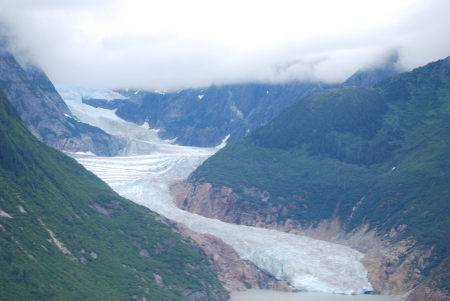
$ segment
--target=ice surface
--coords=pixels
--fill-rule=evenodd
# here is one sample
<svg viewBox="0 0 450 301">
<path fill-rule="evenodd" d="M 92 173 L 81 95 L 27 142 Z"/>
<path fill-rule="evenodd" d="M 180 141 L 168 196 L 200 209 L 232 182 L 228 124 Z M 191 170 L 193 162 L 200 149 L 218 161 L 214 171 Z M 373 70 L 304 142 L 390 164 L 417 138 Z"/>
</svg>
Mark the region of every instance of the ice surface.
<svg viewBox="0 0 450 301">
<path fill-rule="evenodd" d="M 192 229 L 201 233 L 207 233 L 217 236 L 233 247 L 243 259 L 253 262 L 256 266 L 297 289 L 311 291 L 347 294 L 358 294 L 373 290 L 367 279 L 367 272 L 360 261 L 364 254 L 347 247 L 305 237 L 276 231 L 224 223 L 218 220 L 207 218 L 181 210 L 175 206 L 169 194 L 169 187 L 177 181 L 186 179 L 191 172 L 205 160 L 216 152 L 219 148 L 202 148 L 178 146 L 159 139 L 156 132 L 145 126 L 140 126 L 123 121 L 111 111 L 89 107 L 82 107 L 68 101 L 69 106 L 74 114 L 84 122 L 99 126 L 108 133 L 128 136 L 128 144 L 125 156 L 111 157 L 101 157 L 73 154 L 78 161 L 102 179 L 121 195 L 147 207 L 169 218 L 187 225 Z M 77 109 L 75 114 L 73 107 Z"/>
<path fill-rule="evenodd" d="M 176 139 L 165 141 L 159 139 L 157 133 L 159 129 L 150 129 L 147 122 L 140 126 L 133 123 L 125 121 L 117 116 L 114 110 L 110 110 L 99 108 L 95 108 L 86 104 L 82 103 L 82 99 L 86 99 L 92 97 L 108 99 L 108 94 L 111 99 L 118 99 L 115 94 L 123 98 L 123 96 L 112 91 L 108 91 L 96 90 L 91 88 L 85 89 L 79 87 L 75 87 L 56 85 L 57 90 L 65 101 L 71 111 L 80 121 L 100 128 L 109 134 L 120 137 L 126 141 L 126 147 L 120 153 L 120 155 L 142 155 L 158 149 L 160 144 L 173 143 Z"/>
<path fill-rule="evenodd" d="M 68 86 L 55 84 L 55 87 L 58 92 L 65 101 L 70 100 L 76 100 L 81 102 L 81 99 L 91 99 L 89 98 L 98 99 L 112 100 L 117 99 L 125 99 L 127 98 L 118 93 L 111 90 L 102 90 L 91 88 Z"/>
</svg>

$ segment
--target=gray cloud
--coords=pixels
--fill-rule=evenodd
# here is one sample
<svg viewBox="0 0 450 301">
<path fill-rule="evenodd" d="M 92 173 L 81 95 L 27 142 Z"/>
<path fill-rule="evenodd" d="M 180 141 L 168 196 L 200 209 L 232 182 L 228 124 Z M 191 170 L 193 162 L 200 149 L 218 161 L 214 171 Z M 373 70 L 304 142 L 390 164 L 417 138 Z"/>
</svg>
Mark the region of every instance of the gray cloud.
<svg viewBox="0 0 450 301">
<path fill-rule="evenodd" d="M 70 1 L 2 0 L 0 4 L 0 17 L 4 25 L 3 29 L 12 42 L 11 49 L 22 57 L 26 57 L 40 65 L 54 82 L 102 88 L 120 88 L 129 87 L 153 90 L 169 90 L 229 83 L 258 81 L 263 82 L 283 82 L 295 80 L 304 80 L 334 82 L 344 80 L 359 69 L 379 64 L 396 50 L 400 55 L 399 67 L 407 70 L 450 55 L 450 18 L 446 15 L 450 10 L 450 2 L 445 0 L 439 1 L 416 2 L 399 17 L 388 25 L 366 30 L 319 35 L 297 40 L 293 29 L 293 38 L 281 44 L 245 52 L 239 51 L 232 47 L 203 39 L 182 37 L 170 32 L 146 33 L 125 31 L 95 36 L 95 28 L 86 27 L 89 20 L 113 22 L 120 12 L 116 10 L 118 1 Z M 305 31 L 309 28 L 298 28 L 297 31 Z M 149 18 L 155 13 L 162 12 L 149 12 Z M 274 30 L 288 30 L 276 28 L 274 23 Z"/>
</svg>

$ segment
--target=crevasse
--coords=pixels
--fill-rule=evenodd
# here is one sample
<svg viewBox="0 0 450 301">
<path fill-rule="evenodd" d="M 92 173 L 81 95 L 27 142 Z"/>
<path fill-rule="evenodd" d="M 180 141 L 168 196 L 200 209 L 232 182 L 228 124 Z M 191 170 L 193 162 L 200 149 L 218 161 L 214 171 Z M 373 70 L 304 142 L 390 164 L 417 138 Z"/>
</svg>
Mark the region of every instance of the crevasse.
<svg viewBox="0 0 450 301">
<path fill-rule="evenodd" d="M 261 269 L 299 290 L 346 294 L 359 294 L 373 290 L 367 279 L 367 272 L 360 261 L 364 255 L 348 247 L 296 235 L 265 229 L 224 223 L 218 220 L 207 218 L 181 210 L 175 206 L 169 193 L 169 186 L 179 180 L 186 179 L 191 172 L 205 160 L 216 152 L 219 148 L 201 148 L 173 145 L 158 138 L 156 131 L 121 120 L 111 111 L 91 107 L 81 103 L 81 99 L 73 96 L 78 91 L 70 91 L 70 95 L 61 93 L 72 111 L 81 121 L 100 127 L 108 133 L 124 137 L 128 142 L 127 147 L 123 152 L 123 156 L 113 157 L 100 157 L 77 154 L 73 155 L 78 161 L 102 179 L 121 195 L 137 203 L 145 206 L 161 214 L 166 217 L 185 224 L 195 231 L 215 235 L 233 247 L 244 260 L 249 260 Z"/>
</svg>

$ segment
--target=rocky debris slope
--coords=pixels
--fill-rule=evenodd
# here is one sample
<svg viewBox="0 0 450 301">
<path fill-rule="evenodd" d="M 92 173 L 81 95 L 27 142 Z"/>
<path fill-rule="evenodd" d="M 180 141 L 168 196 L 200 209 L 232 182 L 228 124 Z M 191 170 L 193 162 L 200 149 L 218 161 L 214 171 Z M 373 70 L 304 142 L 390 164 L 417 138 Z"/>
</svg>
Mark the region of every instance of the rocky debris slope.
<svg viewBox="0 0 450 301">
<path fill-rule="evenodd" d="M 190 183 L 183 180 L 174 184 L 171 188 L 171 194 L 174 198 L 174 202 L 180 208 L 204 216 L 221 220 L 225 222 L 277 230 L 340 244 L 348 246 L 365 254 L 362 263 L 369 272 L 368 277 L 376 293 L 391 296 L 398 300 L 418 301 L 423 300 L 450 300 L 449 296 L 439 291 L 433 291 L 423 282 L 426 277 L 417 269 L 416 265 L 422 268 L 426 268 L 427 260 L 433 255 L 432 248 L 416 247 L 414 241 L 395 239 L 405 230 L 406 225 L 401 226 L 396 229 L 392 229 L 389 235 L 382 236 L 378 234 L 376 228 L 369 229 L 369 225 L 364 225 L 346 233 L 340 219 L 327 219 L 314 226 L 304 226 L 297 221 L 289 220 L 282 222 L 277 222 L 277 217 L 284 214 L 287 209 L 267 206 L 254 207 L 251 213 L 242 212 L 236 202 L 241 199 L 240 195 L 233 192 L 229 187 L 214 185 L 207 183 L 195 187 Z M 268 198 L 267 192 L 262 192 L 255 189 L 247 191 L 250 195 Z M 269 215 L 263 214 L 259 215 L 260 212 L 267 212 Z"/>
<path fill-rule="evenodd" d="M 178 206 L 191 212 L 233 223 L 281 230 L 345 244 L 368 254 L 367 262 L 385 262 L 378 267 L 379 272 L 372 274 L 378 292 L 387 292 L 398 297 L 424 285 L 430 289 L 431 294 L 450 296 L 450 283 L 447 279 L 450 260 L 450 237 L 446 231 L 449 227 L 450 193 L 448 168 L 450 164 L 449 150 L 450 120 L 449 108 L 450 80 L 450 57 L 382 81 L 373 89 L 349 87 L 321 91 L 301 99 L 281 113 L 268 124 L 256 130 L 243 139 L 231 143 L 207 160 L 191 174 L 185 195 L 176 200 Z M 367 227 L 372 231 L 367 233 L 355 230 Z M 372 246 L 371 239 L 381 244 Z"/>
<path fill-rule="evenodd" d="M 251 262 L 242 260 L 234 249 L 229 245 L 225 243 L 220 239 L 210 234 L 201 234 L 193 231 L 183 224 L 174 222 L 171 222 L 170 225 L 188 237 L 195 241 L 198 245 L 206 254 L 213 264 L 213 266 L 225 288 L 229 293 L 251 289 L 266 289 L 290 292 L 294 290 L 285 281 L 281 281 L 266 273 L 260 270 Z"/>
</svg>

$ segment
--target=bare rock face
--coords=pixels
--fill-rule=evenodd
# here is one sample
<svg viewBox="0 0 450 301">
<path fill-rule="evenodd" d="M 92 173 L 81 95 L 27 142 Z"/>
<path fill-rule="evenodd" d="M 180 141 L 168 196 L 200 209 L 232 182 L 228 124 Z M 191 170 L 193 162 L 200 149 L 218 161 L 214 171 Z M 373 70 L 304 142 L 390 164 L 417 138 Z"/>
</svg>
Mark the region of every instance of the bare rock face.
<svg viewBox="0 0 450 301">
<path fill-rule="evenodd" d="M 408 240 L 397 241 L 398 236 L 407 228 L 406 224 L 398 225 L 387 234 L 383 236 L 378 235 L 376 228 L 369 229 L 369 225 L 363 225 L 351 231 L 347 232 L 338 218 L 322 220 L 317 226 L 303 225 L 296 221 L 288 219 L 282 222 L 277 222 L 277 217 L 285 215 L 290 209 L 284 206 L 273 207 L 266 205 L 253 208 L 250 213 L 243 211 L 237 203 L 243 198 L 230 188 L 207 183 L 195 185 L 187 182 L 179 182 L 171 187 L 171 193 L 177 206 L 184 210 L 204 216 L 221 220 L 230 223 L 273 229 L 299 235 L 305 235 L 312 238 L 346 245 L 366 254 L 362 261 L 369 273 L 369 279 L 377 294 L 389 295 L 400 301 L 449 301 L 449 294 L 436 289 L 432 283 L 423 283 L 426 277 L 422 275 L 418 267 L 422 269 L 427 267 L 427 258 L 433 255 L 433 248 L 424 249 L 415 246 L 415 242 Z M 271 196 L 265 191 L 253 188 L 244 190 L 244 194 L 261 199 L 262 203 Z M 249 275 L 241 269 L 240 274 L 229 275 L 234 279 L 240 275 Z M 218 254 L 216 264 L 221 266 L 225 265 Z"/>
<path fill-rule="evenodd" d="M 214 186 L 209 183 L 202 184 L 195 187 L 190 183 L 186 182 L 180 182 L 172 186 L 171 193 L 177 206 L 181 209 L 207 217 L 221 220 L 230 223 L 272 229 L 276 229 L 282 231 L 297 233 L 301 233 L 303 230 L 299 222 L 289 219 L 280 223 L 276 221 L 278 217 L 287 214 L 291 208 L 281 205 L 277 207 L 255 205 L 250 211 L 244 210 L 237 203 L 242 197 L 231 190 L 233 189 L 223 186 Z M 260 191 L 255 188 L 244 191 L 248 195 L 261 198 L 263 202 L 268 200 L 270 196 L 266 191 Z"/>
<path fill-rule="evenodd" d="M 432 290 L 428 287 L 425 285 L 421 285 L 412 292 L 409 295 L 407 301 L 450 301 L 450 296 L 442 291 L 438 290 Z"/>
<path fill-rule="evenodd" d="M 380 250 L 371 250 L 363 260 L 363 263 L 369 271 L 369 279 L 377 292 L 398 298 L 408 293 L 413 289 L 418 286 L 423 277 L 413 263 L 417 260 L 423 261 L 424 257 L 429 257 L 430 252 L 421 252 L 419 251 L 409 252 L 412 247 L 412 243 L 408 241 L 402 241 L 388 248 L 384 248 Z"/>
<path fill-rule="evenodd" d="M 327 241 L 331 241 L 341 230 L 341 222 L 337 219 L 324 220 L 317 226 L 303 225 L 296 221 L 291 219 L 287 219 L 283 221 L 277 221 L 278 217 L 286 215 L 292 210 L 297 208 L 280 205 L 275 207 L 270 205 L 260 206 L 253 204 L 252 210 L 244 210 L 238 203 L 243 197 L 236 193 L 231 188 L 223 186 L 214 186 L 209 183 L 202 184 L 195 186 L 188 182 L 183 181 L 175 184 L 171 187 L 171 194 L 174 199 L 175 204 L 181 209 L 207 217 L 217 219 L 229 223 L 272 229 L 295 234 L 306 235 L 313 238 Z M 248 189 L 244 188 L 244 194 L 254 197 L 260 198 L 262 202 L 267 202 L 270 197 L 270 193 L 254 188 Z"/>
<path fill-rule="evenodd" d="M 2 46 L 0 40 L 0 87 L 7 97 L 31 132 L 41 141 L 53 147 L 63 151 L 78 152 L 91 152 L 97 155 L 106 156 L 113 156 L 124 146 L 124 142 L 117 138 L 110 135 L 98 128 L 83 123 L 75 119 L 67 106 L 43 71 L 33 65 L 28 65 L 24 68 L 16 61 L 15 57 Z"/>
<path fill-rule="evenodd" d="M 234 249 L 220 239 L 210 234 L 200 234 L 193 231 L 183 224 L 171 222 L 171 225 L 186 236 L 191 238 L 203 251 L 211 261 L 213 265 L 213 269 L 217 272 L 220 280 L 228 292 L 243 291 L 247 289 L 267 289 L 283 291 L 292 291 L 292 288 L 287 285 L 284 281 L 280 281 L 256 268 L 253 264 L 242 260 Z"/>
</svg>

